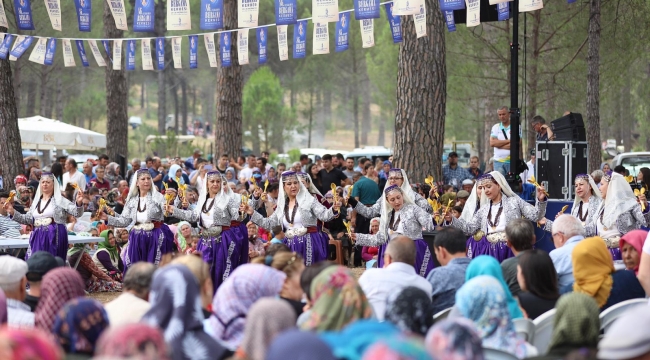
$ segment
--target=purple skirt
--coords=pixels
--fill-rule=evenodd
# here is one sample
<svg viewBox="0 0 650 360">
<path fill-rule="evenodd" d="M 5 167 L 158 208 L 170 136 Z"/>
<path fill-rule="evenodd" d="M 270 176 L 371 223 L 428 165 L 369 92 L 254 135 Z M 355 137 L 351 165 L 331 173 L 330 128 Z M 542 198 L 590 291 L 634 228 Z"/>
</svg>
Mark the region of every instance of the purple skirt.
<svg viewBox="0 0 650 360">
<path fill-rule="evenodd" d="M 33 253 L 39 251 L 44 251 L 48 252 L 54 256 L 65 260 L 67 256 L 68 246 L 68 233 L 65 225 L 61 224 L 52 223 L 47 226 L 35 227 L 30 236 L 29 243 L 25 258 L 26 261 Z"/>
<path fill-rule="evenodd" d="M 238 226 L 232 226 L 232 221 L 231 224 L 230 231 L 233 231 L 235 237 L 238 241 L 238 245 L 241 249 L 240 253 L 240 257 L 238 261 L 236 266 L 247 263 L 249 262 L 248 251 L 249 249 L 248 232 L 245 222 L 241 222 Z"/>
<path fill-rule="evenodd" d="M 222 232 L 221 235 L 214 237 L 210 236 L 202 237 L 199 241 L 196 251 L 202 254 L 203 260 L 210 265 L 210 272 L 213 283 L 213 289 L 215 293 L 220 285 L 225 281 L 235 268 L 241 264 L 242 254 L 248 257 L 248 247 L 244 248 L 241 246 L 242 242 L 237 237 L 235 232 L 232 228 Z"/>
<path fill-rule="evenodd" d="M 467 257 L 471 259 L 481 255 L 490 255 L 497 259 L 500 263 L 504 260 L 513 257 L 514 255 L 505 241 L 500 241 L 496 244 L 491 243 L 485 235 L 478 241 L 475 240 L 473 236 L 470 236 L 466 242 L 467 252 Z"/>
<path fill-rule="evenodd" d="M 148 231 L 146 230 L 137 230 L 133 229 L 129 234 L 129 240 L 125 250 L 125 254 L 123 259 L 124 263 L 124 273 L 125 275 L 130 265 L 140 261 L 152 263 L 158 265 L 163 255 L 174 251 L 176 247 L 173 234 L 166 224 L 162 224 L 161 227 Z"/>
<path fill-rule="evenodd" d="M 621 252 L 620 248 L 608 248 L 608 249 L 611 254 L 614 261 L 622 260 Z"/>
<path fill-rule="evenodd" d="M 433 256 L 426 242 L 422 238 L 414 240 L 416 248 L 416 258 L 415 269 L 418 274 L 423 277 L 426 277 L 431 270 L 435 267 Z M 384 264 L 384 255 L 387 244 L 382 244 L 384 245 L 379 246 L 378 255 L 378 267 L 382 268 Z"/>
<path fill-rule="evenodd" d="M 284 243 L 294 252 L 299 254 L 303 257 L 306 267 L 318 262 L 327 260 L 327 249 L 329 242 L 329 237 L 323 231 L 318 231 L 313 233 L 307 233 L 301 236 L 297 236 L 291 239 L 287 238 L 284 239 Z"/>
</svg>

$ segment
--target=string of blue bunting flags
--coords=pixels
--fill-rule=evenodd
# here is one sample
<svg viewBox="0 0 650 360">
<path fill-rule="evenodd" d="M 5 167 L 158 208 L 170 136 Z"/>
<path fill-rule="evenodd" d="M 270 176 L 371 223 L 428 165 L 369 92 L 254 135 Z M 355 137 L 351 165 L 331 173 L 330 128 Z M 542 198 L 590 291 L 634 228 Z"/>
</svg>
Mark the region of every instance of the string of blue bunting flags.
<svg viewBox="0 0 650 360">
<path fill-rule="evenodd" d="M 184 37 L 189 38 L 189 60 L 191 69 L 198 67 L 198 38 L 202 35 L 211 67 L 217 67 L 217 48 L 223 67 L 231 66 L 231 35 L 236 32 L 237 57 L 240 65 L 248 64 L 248 30 L 255 30 L 258 48 L 258 62 L 263 65 L 267 59 L 267 28 L 276 26 L 280 61 L 288 60 L 288 25 L 293 25 L 293 42 L 292 57 L 298 59 L 306 57 L 307 31 L 308 20 L 313 22 L 313 55 L 330 53 L 329 22 L 335 22 L 335 52 L 348 50 L 350 16 L 353 11 L 360 25 L 363 48 L 374 46 L 374 19 L 380 18 L 380 7 L 384 7 L 394 43 L 402 42 L 401 16 L 413 15 L 417 38 L 426 36 L 426 9 L 425 0 L 397 0 L 382 2 L 378 0 L 354 0 L 354 9 L 338 11 L 338 0 L 312 0 L 312 18 L 297 19 L 297 0 L 275 0 L 276 24 L 258 25 L 259 0 L 238 0 L 238 30 L 218 30 L 223 28 L 223 0 L 201 0 L 200 30 L 217 30 L 192 35 L 114 39 L 61 38 L 5 33 L 0 33 L 0 59 L 17 60 L 36 42 L 28 60 L 45 65 L 52 65 L 60 39 L 65 67 L 76 67 L 73 44 L 84 67 L 90 66 L 84 41 L 88 46 L 98 66 L 108 66 L 96 41 L 100 41 L 114 70 L 122 70 L 122 53 L 126 51 L 125 70 L 135 70 L 136 42 L 141 41 L 142 70 L 154 70 L 154 61 L 158 70 L 163 70 L 165 66 L 165 45 L 168 38 L 171 42 L 174 68 L 181 68 L 181 44 Z M 454 10 L 467 10 L 466 22 L 468 27 L 480 25 L 480 0 L 439 0 L 449 32 L 456 31 Z M 167 30 L 191 30 L 189 0 L 168 0 L 167 5 Z M 133 25 L 133 32 L 152 32 L 154 28 L 154 0 L 136 0 Z M 16 23 L 19 30 L 34 30 L 33 20 L 30 0 L 14 0 Z M 79 31 L 91 32 L 91 0 L 74 0 L 77 13 Z M 118 29 L 128 30 L 124 0 L 107 0 Z M 53 29 L 62 31 L 60 0 L 44 0 Z M 490 5 L 497 5 L 499 21 L 510 19 L 510 0 L 490 0 Z M 518 10 L 522 12 L 537 10 L 543 7 L 542 0 L 520 0 Z M 0 27 L 8 27 L 5 11 L 0 0 Z M 215 35 L 219 36 L 219 47 L 215 43 Z M 155 41 L 154 49 L 151 45 L 151 40 Z M 577 0 L 566 0 L 571 3 Z"/>
</svg>

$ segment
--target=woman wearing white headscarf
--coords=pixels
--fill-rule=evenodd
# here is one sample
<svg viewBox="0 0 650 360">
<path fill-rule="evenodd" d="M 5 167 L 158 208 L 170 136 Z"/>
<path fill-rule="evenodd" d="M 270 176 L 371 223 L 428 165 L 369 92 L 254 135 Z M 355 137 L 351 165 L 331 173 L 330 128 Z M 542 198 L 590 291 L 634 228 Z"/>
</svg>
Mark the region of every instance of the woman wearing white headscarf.
<svg viewBox="0 0 650 360">
<path fill-rule="evenodd" d="M 460 218 L 466 222 L 470 222 L 474 216 L 479 210 L 481 205 L 485 204 L 488 198 L 482 198 L 482 192 L 483 188 L 479 185 L 478 181 L 475 181 L 472 190 L 469 197 L 464 206 Z M 465 234 L 468 236 L 473 234 Z"/>
<path fill-rule="evenodd" d="M 293 171 L 285 171 L 281 177 L 282 186 L 280 186 L 277 207 L 274 213 L 268 218 L 264 218 L 249 205 L 242 205 L 239 209 L 252 216 L 250 221 L 270 231 L 274 226 L 282 225 L 286 236 L 284 243 L 294 251 L 302 256 L 307 266 L 327 259 L 327 246 L 330 237 L 317 227 L 317 221 L 327 222 L 339 215 L 340 203 L 334 204 L 332 208 L 328 209 L 317 201 L 309 192 L 301 182 L 297 173 Z"/>
<path fill-rule="evenodd" d="M 381 213 L 379 233 L 374 235 L 364 234 L 352 234 L 352 238 L 356 241 L 356 245 L 365 246 L 380 246 L 378 256 L 379 267 L 383 267 L 383 259 L 387 243 L 394 238 L 401 235 L 407 236 L 415 242 L 416 249 L 415 270 L 423 277 L 427 275 L 429 271 L 433 269 L 434 265 L 433 258 L 427 244 L 423 239 L 422 230 L 434 231 L 434 223 L 431 215 L 421 208 L 413 203 L 411 199 L 404 195 L 403 190 L 397 185 L 393 185 L 386 188 Z"/>
<path fill-rule="evenodd" d="M 507 245 L 505 237 L 505 227 L 510 220 L 524 217 L 536 223 L 544 217 L 547 203 L 543 186 L 537 189 L 537 201 L 536 206 L 530 205 L 513 192 L 500 172 L 494 171 L 480 176 L 477 182 L 483 189 L 481 199 L 481 205 L 470 221 L 454 218 L 449 212 L 445 217 L 445 224 L 461 229 L 465 234 L 475 234 L 467 239 L 467 257 L 472 258 L 482 255 L 490 255 L 494 257 L 500 262 L 514 255 Z"/>
<path fill-rule="evenodd" d="M 591 223 L 587 223 L 585 230 L 587 234 L 592 234 L 603 238 L 614 260 L 621 260 L 621 252 L 619 246 L 620 237 L 633 230 L 645 227 L 650 219 L 650 215 L 645 196 L 638 200 L 629 184 L 621 174 L 610 171 L 605 174 L 601 180 L 600 193 L 601 191 L 603 199 L 596 213 L 596 218 Z M 645 215 L 642 211 L 640 201 L 645 202 Z"/>
<path fill-rule="evenodd" d="M 571 211 L 571 215 L 579 219 L 582 222 L 583 228 L 594 223 L 597 217 L 598 210 L 600 207 L 602 200 L 601 192 L 591 176 L 587 174 L 578 174 L 575 178 L 575 199 Z M 550 232 L 554 221 L 546 219 L 539 222 L 544 225 L 544 230 Z M 595 233 L 586 233 L 586 236 L 595 236 Z M 596 230 L 594 226 L 589 226 L 592 230 Z M 556 218 L 562 214 L 563 213 L 558 213 Z"/>
<path fill-rule="evenodd" d="M 43 172 L 32 204 L 27 214 L 21 214 L 13 210 L 13 201 L 7 201 L 4 206 L 11 218 L 20 224 L 33 225 L 34 229 L 31 233 L 26 258 L 30 257 L 32 253 L 39 251 L 46 251 L 65 260 L 68 249 L 68 238 L 66 226 L 67 214 L 71 215 L 77 218 L 83 215 L 83 191 L 76 191 L 76 205 L 62 196 L 59 183 L 52 173 Z"/>
</svg>

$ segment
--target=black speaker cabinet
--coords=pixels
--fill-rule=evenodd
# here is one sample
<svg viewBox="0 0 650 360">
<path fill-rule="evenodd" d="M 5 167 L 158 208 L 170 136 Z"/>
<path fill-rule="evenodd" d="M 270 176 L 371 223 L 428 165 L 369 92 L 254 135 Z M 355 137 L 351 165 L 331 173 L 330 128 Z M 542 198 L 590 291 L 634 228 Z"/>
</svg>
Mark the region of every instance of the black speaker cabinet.
<svg viewBox="0 0 650 360">
<path fill-rule="evenodd" d="M 550 200 L 573 200 L 575 195 L 574 190 L 574 179 L 577 174 L 586 174 L 588 167 L 588 151 L 586 142 L 560 141 L 536 142 L 536 153 L 535 170 L 537 182 L 544 186 L 548 190 Z"/>
</svg>

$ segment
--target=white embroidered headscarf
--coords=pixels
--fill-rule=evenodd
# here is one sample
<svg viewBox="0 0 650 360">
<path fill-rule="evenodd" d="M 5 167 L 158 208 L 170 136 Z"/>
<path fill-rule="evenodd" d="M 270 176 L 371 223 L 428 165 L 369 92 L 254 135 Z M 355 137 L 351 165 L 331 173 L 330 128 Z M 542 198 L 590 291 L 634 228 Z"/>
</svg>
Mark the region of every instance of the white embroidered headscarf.
<svg viewBox="0 0 650 360">
<path fill-rule="evenodd" d="M 59 182 L 53 174 L 48 172 L 44 172 L 41 174 L 41 178 L 39 182 L 39 186 L 36 190 L 34 199 L 30 208 L 31 211 L 35 211 L 38 200 L 42 197 L 41 190 L 40 182 L 44 179 L 48 179 L 52 180 L 53 184 L 53 194 L 54 202 L 58 207 L 63 207 L 62 201 L 64 198 L 61 193 L 60 186 Z"/>
<path fill-rule="evenodd" d="M 505 178 L 500 172 L 496 171 L 491 172 L 483 175 L 478 179 L 477 183 L 487 181 L 493 181 L 497 183 L 500 187 L 503 194 L 507 197 L 517 197 L 518 195 L 514 193 L 505 179 Z M 483 190 L 481 197 L 481 204 L 489 203 L 489 200 L 484 191 Z"/>
<path fill-rule="evenodd" d="M 416 198 L 416 194 L 410 185 L 408 178 L 404 170 L 399 168 L 391 168 L 389 171 L 388 178 L 393 173 L 400 174 L 403 179 L 403 183 L 400 187 L 402 191 L 405 198 L 409 198 L 411 203 L 414 203 Z M 391 186 L 388 180 L 385 186 L 384 191 Z"/>
<path fill-rule="evenodd" d="M 208 188 L 208 183 L 212 178 L 217 178 L 221 181 L 221 185 L 219 193 L 215 195 L 215 200 L 214 206 L 222 210 L 226 208 L 229 202 L 229 196 L 224 193 L 224 187 L 221 174 L 218 170 L 214 170 L 207 173 L 205 177 L 205 181 L 203 183 L 203 188 L 196 205 L 195 211 L 201 212 L 206 201 L 207 201 L 209 193 Z"/>
<path fill-rule="evenodd" d="M 297 202 L 299 207 L 303 209 L 311 209 L 312 204 L 315 200 L 308 190 L 300 180 L 297 172 L 291 171 L 284 171 L 281 175 L 279 190 L 278 200 L 276 209 L 274 215 L 277 213 L 280 219 L 284 216 L 284 210 L 287 196 L 284 190 L 284 182 L 294 179 L 298 180 L 299 186 L 300 184 L 300 189 L 296 197 Z"/>
<path fill-rule="evenodd" d="M 138 187 L 137 186 L 137 180 L 141 177 L 147 175 L 151 176 L 147 169 L 141 169 L 137 171 L 136 172 L 132 178 L 129 190 L 129 192 L 125 200 L 125 204 L 132 198 L 140 196 Z M 153 182 L 152 180 L 152 185 L 149 194 L 153 194 L 154 188 Z"/>
<path fill-rule="evenodd" d="M 587 181 L 592 189 L 593 195 L 597 197 L 598 198 L 602 198 L 602 195 L 597 185 L 591 176 L 592 175 L 586 174 L 578 174 L 575 178 L 574 182 L 583 181 Z M 572 209 L 576 209 L 581 201 L 580 197 L 576 193 Z"/>
<path fill-rule="evenodd" d="M 322 198 L 322 194 L 316 187 L 313 183 L 311 178 L 309 174 L 302 172 L 298 172 L 298 177 L 308 183 L 307 184 L 306 187 L 311 194 L 316 194 L 321 196 Z"/>
<path fill-rule="evenodd" d="M 480 201 L 479 207 L 486 203 L 485 198 L 481 197 L 479 200 L 478 191 L 478 181 L 476 181 L 473 187 L 469 197 L 464 206 L 463 211 L 459 218 L 467 222 L 471 221 L 477 209 L 477 205 Z"/>
<path fill-rule="evenodd" d="M 620 215 L 631 210 L 638 205 L 636 197 L 629 184 L 621 174 L 610 171 L 602 178 L 609 183 L 607 188 L 606 197 L 602 203 L 604 204 L 603 225 L 608 228 L 612 228 Z"/>
<path fill-rule="evenodd" d="M 399 191 L 402 193 L 404 201 L 404 207 L 408 204 L 414 204 L 414 201 L 406 196 L 404 196 L 404 192 L 401 188 L 396 185 L 386 187 L 382 195 L 384 198 L 380 213 L 380 232 L 383 232 L 386 236 L 387 239 L 389 234 L 388 230 L 390 219 L 391 213 L 394 208 L 390 204 L 387 199 L 389 194 L 395 191 Z"/>
</svg>

